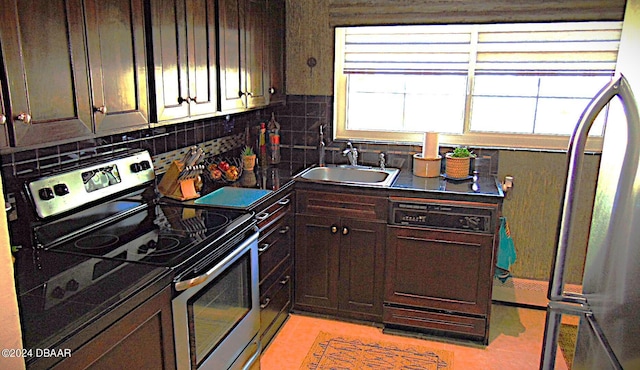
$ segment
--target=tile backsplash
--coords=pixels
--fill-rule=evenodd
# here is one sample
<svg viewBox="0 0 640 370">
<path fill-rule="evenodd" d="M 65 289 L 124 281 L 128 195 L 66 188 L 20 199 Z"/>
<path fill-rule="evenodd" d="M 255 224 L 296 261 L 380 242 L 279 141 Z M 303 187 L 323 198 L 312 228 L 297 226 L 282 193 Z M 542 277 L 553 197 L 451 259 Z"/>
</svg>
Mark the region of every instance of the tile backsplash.
<svg viewBox="0 0 640 370">
<path fill-rule="evenodd" d="M 241 147 L 246 143 L 255 145 L 260 122 L 269 122 L 272 111 L 281 127 L 281 162 L 296 171 L 317 163 L 319 157 L 320 125 L 323 129 L 326 148 L 326 162 L 337 164 L 348 163 L 341 153 L 345 146 L 344 142 L 331 140 L 333 129 L 333 96 L 288 95 L 286 104 L 243 113 L 178 124 L 160 126 L 137 131 L 35 149 L 20 151 L 2 155 L 2 175 L 7 191 L 15 190 L 15 186 L 21 186 L 22 179 L 42 175 L 59 169 L 110 156 L 132 149 L 140 148 L 148 150 L 154 159 L 154 165 L 158 173 L 164 172 L 166 165 L 192 145 L 206 146 L 208 155 L 238 155 Z M 421 152 L 421 146 L 383 143 L 354 142 L 360 153 L 360 163 L 367 165 L 377 165 L 380 151 L 385 153 L 388 166 L 412 170 L 412 154 Z M 481 171 L 496 174 L 498 166 L 498 150 L 476 149 L 476 167 Z M 451 149 L 443 145 L 439 150 L 443 154 Z"/>
</svg>

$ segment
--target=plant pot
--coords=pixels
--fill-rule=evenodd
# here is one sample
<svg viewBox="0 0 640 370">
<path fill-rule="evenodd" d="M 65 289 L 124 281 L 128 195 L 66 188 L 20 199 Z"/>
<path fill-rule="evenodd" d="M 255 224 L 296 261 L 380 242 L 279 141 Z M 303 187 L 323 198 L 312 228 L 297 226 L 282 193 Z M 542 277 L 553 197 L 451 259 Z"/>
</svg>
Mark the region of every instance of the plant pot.
<svg viewBox="0 0 640 370">
<path fill-rule="evenodd" d="M 254 169 L 256 161 L 256 154 L 248 156 L 244 156 L 242 157 L 243 163 L 244 170 L 251 171 Z"/>
<path fill-rule="evenodd" d="M 452 153 L 447 153 L 445 165 L 447 166 L 445 171 L 448 178 L 460 179 L 465 178 L 469 176 L 470 168 L 470 161 L 471 157 L 451 157 Z"/>
</svg>

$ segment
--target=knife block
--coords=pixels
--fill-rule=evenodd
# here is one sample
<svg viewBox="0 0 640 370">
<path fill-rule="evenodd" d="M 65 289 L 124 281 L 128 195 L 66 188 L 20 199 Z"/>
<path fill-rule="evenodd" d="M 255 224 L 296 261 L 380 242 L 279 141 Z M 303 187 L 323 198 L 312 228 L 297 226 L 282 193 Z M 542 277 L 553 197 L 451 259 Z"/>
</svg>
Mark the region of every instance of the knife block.
<svg viewBox="0 0 640 370">
<path fill-rule="evenodd" d="M 158 186 L 158 190 L 163 196 L 182 201 L 198 198 L 200 195 L 196 189 L 196 182 L 199 181 L 199 176 L 196 176 L 188 178 L 180 179 L 185 166 L 181 161 L 174 160 L 171 164 L 169 168 L 162 178 Z"/>
</svg>

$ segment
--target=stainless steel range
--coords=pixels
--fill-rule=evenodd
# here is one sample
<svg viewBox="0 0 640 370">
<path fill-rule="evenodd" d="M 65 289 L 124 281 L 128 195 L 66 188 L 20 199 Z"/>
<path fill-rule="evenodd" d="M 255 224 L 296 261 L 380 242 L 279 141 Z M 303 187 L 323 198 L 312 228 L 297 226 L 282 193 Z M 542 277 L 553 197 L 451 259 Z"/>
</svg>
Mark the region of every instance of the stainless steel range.
<svg viewBox="0 0 640 370">
<path fill-rule="evenodd" d="M 31 209 L 30 216 L 21 222 L 17 232 L 30 235 L 23 243 L 38 261 L 37 274 L 27 268 L 18 274 L 19 295 L 24 309 L 37 310 L 40 314 L 22 318 L 27 345 L 41 345 L 42 341 L 55 341 L 61 330 L 73 334 L 73 320 L 83 318 L 83 313 L 58 325 L 48 325 L 45 331 L 41 330 L 42 323 L 31 317 L 45 317 L 60 310 L 70 302 L 91 296 L 93 287 L 115 285 L 109 289 L 114 295 L 118 294 L 118 284 L 122 290 L 132 289 L 121 282 L 127 278 L 145 280 L 145 274 L 171 271 L 175 295 L 172 303 L 177 367 L 183 369 L 207 368 L 216 369 L 256 367 L 260 349 L 258 337 L 259 323 L 257 241 L 257 230 L 252 214 L 236 210 L 188 208 L 175 203 L 163 204 L 157 196 L 154 170 L 149 152 L 141 151 L 116 158 L 30 180 L 25 183 L 25 205 Z"/>
</svg>

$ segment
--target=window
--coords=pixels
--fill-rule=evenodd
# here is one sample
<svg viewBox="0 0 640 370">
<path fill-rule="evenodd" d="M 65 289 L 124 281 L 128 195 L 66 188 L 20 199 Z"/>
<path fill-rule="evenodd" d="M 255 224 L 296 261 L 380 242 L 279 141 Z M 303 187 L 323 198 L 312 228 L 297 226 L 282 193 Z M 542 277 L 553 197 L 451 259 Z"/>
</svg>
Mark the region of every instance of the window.
<svg viewBox="0 0 640 370">
<path fill-rule="evenodd" d="M 570 23 L 414 26 L 381 26 L 336 28 L 335 97 L 335 138 L 420 143 L 423 131 L 441 132 L 441 142 L 454 145 L 566 149 L 569 136 L 588 102 L 611 78 L 615 70 L 622 22 L 576 22 Z M 590 145 L 599 148 L 608 112 L 603 109 L 591 131 Z"/>
</svg>

